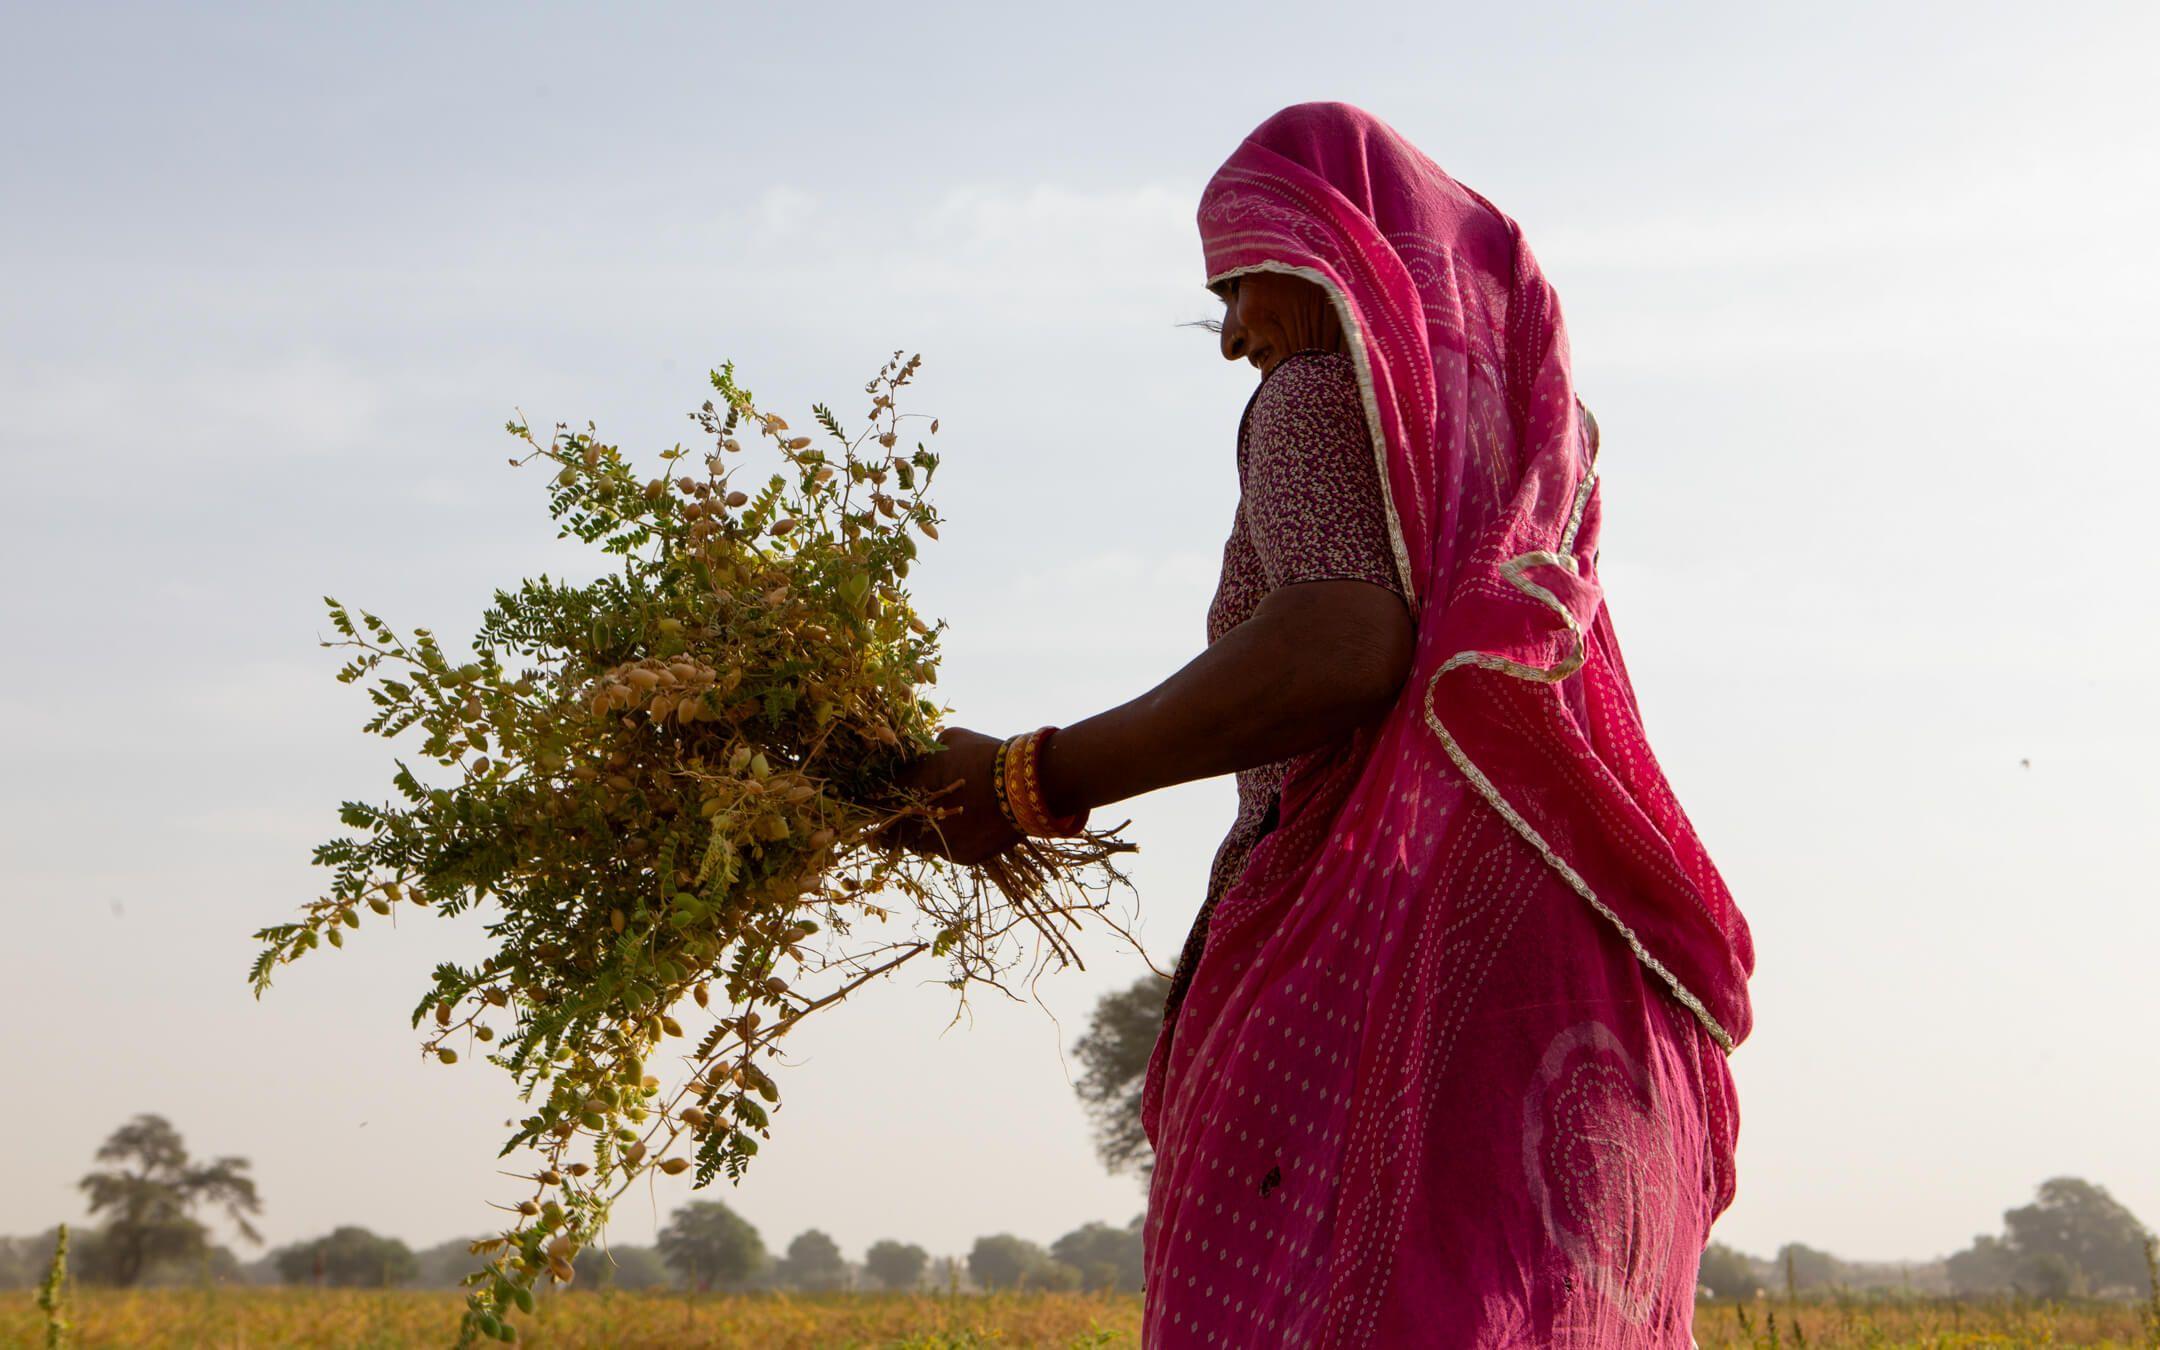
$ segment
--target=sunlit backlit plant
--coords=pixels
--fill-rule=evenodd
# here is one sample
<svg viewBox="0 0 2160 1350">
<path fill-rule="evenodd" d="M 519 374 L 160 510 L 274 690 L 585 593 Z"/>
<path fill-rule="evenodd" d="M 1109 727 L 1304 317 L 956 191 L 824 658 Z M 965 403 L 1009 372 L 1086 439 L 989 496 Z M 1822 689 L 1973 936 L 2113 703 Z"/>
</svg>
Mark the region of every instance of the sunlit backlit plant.
<svg viewBox="0 0 2160 1350">
<path fill-rule="evenodd" d="M 884 847 L 879 831 L 938 809 L 894 788 L 896 767 L 935 748 L 942 710 L 928 699 L 941 630 L 915 613 L 903 582 L 939 519 L 924 496 L 940 462 L 921 440 L 903 448 L 896 399 L 920 366 L 895 354 L 869 383 L 867 425 L 852 435 L 820 404 L 815 437 L 756 407 L 728 364 L 711 377 L 718 397 L 694 414 L 704 445 L 662 451 L 663 476 L 642 477 L 618 447 L 560 425 L 543 441 L 518 419 L 508 429 L 528 447 L 510 463 L 550 468 L 549 506 L 561 530 L 621 560 L 589 585 L 527 578 L 484 612 L 470 661 L 452 661 L 426 628 L 404 639 L 379 617 L 326 598 L 347 683 L 365 680 L 377 710 L 365 729 L 388 738 L 412 731 L 450 782 L 431 786 L 400 758 L 389 804 L 343 803 L 344 835 L 314 851 L 334 879 L 297 921 L 264 928 L 251 976 L 259 995 L 277 968 L 375 916 L 423 908 L 447 916 L 485 905 L 493 951 L 476 965 L 441 964 L 412 1015 L 428 1053 L 447 1065 L 478 1052 L 511 1074 L 529 1108 L 502 1150 L 531 1160 L 504 1232 L 481 1242 L 461 1338 L 515 1339 L 512 1310 L 530 1312 L 539 1279 L 570 1280 L 572 1256 L 599 1234 L 615 1196 L 647 1171 L 739 1179 L 770 1128 L 779 1041 L 805 1018 L 919 955 L 941 959 L 957 993 L 1076 959 L 1070 935 L 1087 913 L 1108 922 L 1116 854 L 1130 847 L 1111 834 L 1025 843 L 978 869 Z"/>
</svg>

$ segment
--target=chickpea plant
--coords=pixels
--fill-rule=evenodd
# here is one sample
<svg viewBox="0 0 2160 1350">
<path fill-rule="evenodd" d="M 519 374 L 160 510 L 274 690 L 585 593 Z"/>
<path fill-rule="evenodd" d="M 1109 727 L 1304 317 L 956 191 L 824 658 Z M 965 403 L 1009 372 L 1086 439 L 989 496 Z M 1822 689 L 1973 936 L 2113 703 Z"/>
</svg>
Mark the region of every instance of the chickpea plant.
<svg viewBox="0 0 2160 1350">
<path fill-rule="evenodd" d="M 622 560 L 590 585 L 527 578 L 484 611 L 471 661 L 453 662 L 426 628 L 402 638 L 379 617 L 326 598 L 347 683 L 365 680 L 377 710 L 365 729 L 390 739 L 413 729 L 448 783 L 434 787 L 398 758 L 390 803 L 344 802 L 346 834 L 313 852 L 334 878 L 296 921 L 263 928 L 251 978 L 259 996 L 276 969 L 376 916 L 489 908 L 492 953 L 476 965 L 441 964 L 412 1014 L 427 1052 L 446 1066 L 477 1053 L 511 1074 L 529 1109 L 502 1149 L 526 1161 L 504 1231 L 480 1242 L 459 1341 L 511 1340 L 540 1280 L 569 1281 L 573 1255 L 598 1237 L 615 1197 L 646 1173 L 739 1180 L 771 1126 L 780 1041 L 804 1019 L 920 955 L 940 960 L 963 1005 L 970 987 L 1077 961 L 1070 935 L 1090 913 L 1122 932 L 1108 905 L 1125 843 L 1112 832 L 1023 844 L 978 868 L 892 849 L 879 832 L 910 817 L 934 829 L 939 807 L 898 790 L 894 770 L 937 745 L 941 709 L 926 698 L 942 629 L 915 613 L 904 585 L 921 539 L 936 540 L 938 518 L 925 496 L 940 461 L 920 440 L 903 449 L 896 399 L 921 364 L 896 352 L 867 385 L 867 425 L 853 436 L 820 404 L 815 438 L 758 409 L 728 363 L 711 376 L 718 397 L 693 414 L 706 445 L 662 451 L 663 475 L 643 478 L 617 446 L 559 425 L 545 442 L 517 419 L 507 429 L 528 447 L 509 462 L 550 468 L 549 512 L 570 535 Z"/>
</svg>

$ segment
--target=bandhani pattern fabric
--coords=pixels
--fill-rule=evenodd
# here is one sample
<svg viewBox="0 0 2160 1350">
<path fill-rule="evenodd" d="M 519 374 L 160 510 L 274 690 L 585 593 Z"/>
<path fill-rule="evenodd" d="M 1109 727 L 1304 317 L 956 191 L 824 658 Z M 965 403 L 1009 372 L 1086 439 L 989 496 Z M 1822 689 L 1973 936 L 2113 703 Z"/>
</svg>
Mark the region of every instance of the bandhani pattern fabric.
<svg viewBox="0 0 2160 1350">
<path fill-rule="evenodd" d="M 1212 904 L 1147 1069 L 1141 1116 L 1156 1157 L 1145 1228 L 1146 1342 L 1151 1346 L 1688 1346 L 1697 1262 L 1711 1223 L 1731 1202 L 1737 1117 L 1727 1054 L 1748 1035 L 1753 949 L 1745 922 L 1651 753 L 1597 576 L 1598 432 L 1575 396 L 1560 305 L 1515 223 L 1370 114 L 1342 103 L 1285 108 L 1250 134 L 1207 184 L 1198 212 L 1208 284 L 1256 271 L 1289 272 L 1320 285 L 1343 322 L 1396 582 L 1417 620 L 1412 674 L 1387 717 L 1285 768 L 1268 829 Z"/>
</svg>

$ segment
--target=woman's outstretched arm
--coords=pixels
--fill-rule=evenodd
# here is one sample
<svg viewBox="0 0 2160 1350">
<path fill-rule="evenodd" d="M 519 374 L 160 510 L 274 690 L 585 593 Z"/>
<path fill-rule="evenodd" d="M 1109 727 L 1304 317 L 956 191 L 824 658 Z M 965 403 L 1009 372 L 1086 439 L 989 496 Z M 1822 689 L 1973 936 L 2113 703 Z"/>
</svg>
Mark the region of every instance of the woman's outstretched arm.
<svg viewBox="0 0 2160 1350">
<path fill-rule="evenodd" d="M 1054 815 L 1102 806 L 1158 788 L 1266 764 L 1305 752 L 1382 715 L 1392 704 L 1411 666 L 1415 630 L 1402 598 L 1384 586 L 1356 580 L 1315 580 L 1281 586 L 1269 593 L 1251 616 L 1154 689 L 1124 704 L 1064 728 L 1050 741 L 1040 765 L 1046 804 Z M 945 751 L 916 762 L 902 780 L 955 812 L 941 822 L 944 843 L 919 834 L 906 838 L 909 845 L 966 862 L 980 861 L 1011 845 L 1016 837 L 998 811 L 990 779 L 997 738 L 962 729 L 945 732 Z"/>
<path fill-rule="evenodd" d="M 1400 596 L 1364 581 L 1324 580 L 1285 585 L 1268 594 L 1248 621 L 1236 627 L 1158 687 L 1127 703 L 1062 730 L 1050 742 L 1042 764 L 1046 803 L 1055 815 L 1105 805 L 1158 788 L 1271 763 L 1315 748 L 1387 712 L 1411 667 L 1413 628 Z"/>
</svg>

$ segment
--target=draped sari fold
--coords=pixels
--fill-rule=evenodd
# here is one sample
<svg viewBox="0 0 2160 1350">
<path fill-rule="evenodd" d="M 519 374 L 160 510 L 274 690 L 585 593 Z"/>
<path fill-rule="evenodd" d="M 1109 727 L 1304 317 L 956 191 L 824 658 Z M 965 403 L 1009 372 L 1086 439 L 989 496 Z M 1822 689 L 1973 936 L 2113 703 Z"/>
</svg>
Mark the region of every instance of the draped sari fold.
<svg viewBox="0 0 2160 1350">
<path fill-rule="evenodd" d="M 1277 823 L 1218 902 L 1147 1068 L 1142 1121 L 1157 1153 L 1146 1228 L 1149 1345 L 1686 1345 L 1700 1243 L 1731 1197 L 1735 1114 L 1725 1055 L 1749 1032 L 1749 930 L 1650 751 L 1597 578 L 1597 431 L 1576 399 L 1559 305 L 1515 223 L 1370 115 L 1340 103 L 1288 107 L 1255 130 L 1209 181 L 1198 212 L 1209 284 L 1251 271 L 1287 271 L 1322 287 L 1343 323 L 1384 492 L 1390 546 L 1418 627 L 1413 672 L 1386 719 L 1303 764 L 1282 788 Z"/>
</svg>

